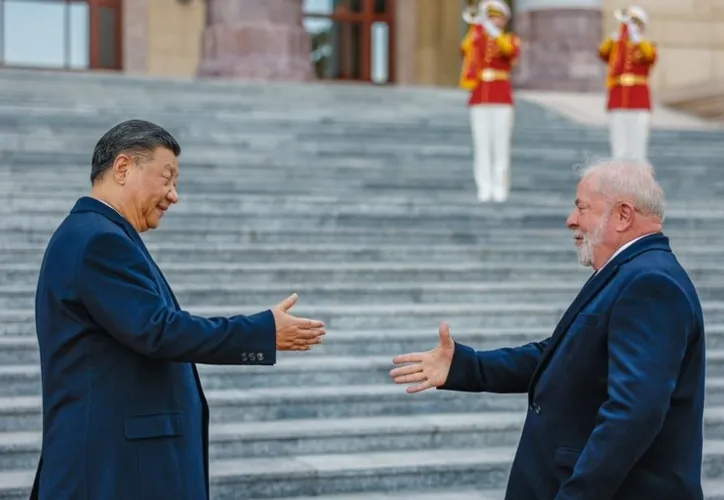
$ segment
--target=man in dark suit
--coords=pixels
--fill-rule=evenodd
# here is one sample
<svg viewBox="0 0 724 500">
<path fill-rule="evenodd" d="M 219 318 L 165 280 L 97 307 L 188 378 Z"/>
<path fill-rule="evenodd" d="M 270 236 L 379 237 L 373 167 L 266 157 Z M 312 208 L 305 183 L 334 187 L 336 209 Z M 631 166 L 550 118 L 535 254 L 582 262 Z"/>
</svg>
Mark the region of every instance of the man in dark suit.
<svg viewBox="0 0 724 500">
<path fill-rule="evenodd" d="M 141 232 L 157 228 L 169 207 L 178 202 L 177 189 L 179 145 L 165 129 L 148 122 L 133 119 L 113 127 L 98 142 L 93 153 L 90 196 L 80 198 L 49 241 L 40 272 L 36 297 L 36 320 L 42 370 L 43 412 L 42 452 L 31 497 L 44 500 L 208 499 L 209 493 L 208 447 L 209 412 L 195 364 L 274 365 L 277 350 L 309 350 L 326 332 L 322 322 L 291 316 L 287 311 L 297 299 L 295 294 L 271 309 L 248 316 L 202 318 L 181 309 L 166 280 L 140 238 Z"/>
<path fill-rule="evenodd" d="M 561 319 L 550 338 L 520 347 L 478 351 L 452 341 L 447 323 L 440 326 L 440 345 L 431 351 L 398 356 L 394 363 L 414 363 L 391 370 L 395 383 L 417 383 L 407 391 L 413 393 L 432 388 L 462 391 L 528 394 L 529 409 L 508 482 L 506 500 L 702 500 L 701 478 L 705 385 L 705 342 L 702 309 L 694 286 L 672 252 L 668 238 L 662 234 L 663 195 L 650 166 L 632 162 L 608 161 L 595 164 L 584 171 L 567 225 L 573 231 L 580 261 L 595 271 Z"/>
</svg>

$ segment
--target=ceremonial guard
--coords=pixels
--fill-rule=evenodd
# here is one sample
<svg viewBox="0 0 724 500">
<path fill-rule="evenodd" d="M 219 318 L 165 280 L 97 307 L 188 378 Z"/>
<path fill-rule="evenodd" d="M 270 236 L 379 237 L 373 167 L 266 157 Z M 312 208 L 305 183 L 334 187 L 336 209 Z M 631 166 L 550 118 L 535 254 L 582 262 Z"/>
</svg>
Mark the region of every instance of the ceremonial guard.
<svg viewBox="0 0 724 500">
<path fill-rule="evenodd" d="M 607 82 L 608 94 L 607 108 L 609 115 L 611 153 L 614 158 L 626 158 L 647 161 L 651 116 L 650 90 L 648 81 L 649 73 L 656 61 L 656 46 L 644 37 L 643 33 L 648 22 L 647 13 L 637 5 L 616 12 L 615 16 L 619 23 L 618 30 L 604 40 L 599 48 L 599 56 L 608 66 Z"/>
<path fill-rule="evenodd" d="M 487 0 L 470 7 L 463 12 L 463 18 L 470 26 L 461 44 L 463 60 L 459 86 L 470 91 L 468 103 L 470 110 L 470 119 L 474 152 L 474 176 L 477 187 L 478 199 L 483 202 L 492 201 L 502 202 L 507 199 L 510 188 L 510 147 L 514 122 L 513 98 L 509 72 L 517 60 L 520 49 L 520 40 L 515 34 L 503 32 L 511 16 L 509 6 L 501 0 Z"/>
</svg>

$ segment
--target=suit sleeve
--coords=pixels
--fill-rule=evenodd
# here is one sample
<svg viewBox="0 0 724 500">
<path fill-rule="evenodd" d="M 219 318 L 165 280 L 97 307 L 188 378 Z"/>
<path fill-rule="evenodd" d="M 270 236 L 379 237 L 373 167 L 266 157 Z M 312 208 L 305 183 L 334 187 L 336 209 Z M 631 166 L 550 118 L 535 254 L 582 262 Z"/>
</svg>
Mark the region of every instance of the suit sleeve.
<svg viewBox="0 0 724 500">
<path fill-rule="evenodd" d="M 215 364 L 274 364 L 276 360 L 276 336 L 274 319 L 270 310 L 249 316 L 239 315 L 230 317 L 202 318 L 166 304 L 159 292 L 149 263 L 137 245 L 123 235 L 115 233 L 101 233 L 90 240 L 81 257 L 78 279 L 81 300 L 94 320 L 117 341 L 150 358 L 176 361 Z"/>
<path fill-rule="evenodd" d="M 515 348 L 504 348 L 487 351 L 477 351 L 467 346 L 456 343 L 452 362 L 446 383 L 438 389 L 468 392 L 517 393 L 523 393 L 528 391 L 530 381 L 539 361 L 541 355 L 549 339 L 539 342 L 531 343 Z"/>
<path fill-rule="evenodd" d="M 690 334 L 697 322 L 692 306 L 682 289 L 670 278 L 660 274 L 648 273 L 639 276 L 624 290 L 612 309 L 608 337 L 608 398 L 600 407 L 594 429 L 581 453 L 571 476 L 561 487 L 555 500 L 585 500 L 589 498 L 612 498 L 632 467 L 648 448 L 662 427 L 682 364 Z"/>
</svg>

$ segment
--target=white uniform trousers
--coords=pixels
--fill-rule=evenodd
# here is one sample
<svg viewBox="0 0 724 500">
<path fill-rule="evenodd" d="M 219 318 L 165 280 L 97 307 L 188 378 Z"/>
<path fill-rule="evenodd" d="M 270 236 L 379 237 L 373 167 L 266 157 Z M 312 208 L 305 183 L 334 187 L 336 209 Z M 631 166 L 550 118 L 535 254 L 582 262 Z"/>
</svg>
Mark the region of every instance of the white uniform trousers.
<svg viewBox="0 0 724 500">
<path fill-rule="evenodd" d="M 609 111 L 609 127 L 611 151 L 612 157 L 616 159 L 632 159 L 647 162 L 651 115 L 650 111 L 645 109 L 614 109 Z"/>
<path fill-rule="evenodd" d="M 474 177 L 477 185 L 478 199 L 482 201 L 506 201 L 510 188 L 510 164 L 512 131 L 514 123 L 514 111 L 513 106 L 505 104 L 481 104 L 470 106 L 470 115 L 474 154 Z"/>
</svg>

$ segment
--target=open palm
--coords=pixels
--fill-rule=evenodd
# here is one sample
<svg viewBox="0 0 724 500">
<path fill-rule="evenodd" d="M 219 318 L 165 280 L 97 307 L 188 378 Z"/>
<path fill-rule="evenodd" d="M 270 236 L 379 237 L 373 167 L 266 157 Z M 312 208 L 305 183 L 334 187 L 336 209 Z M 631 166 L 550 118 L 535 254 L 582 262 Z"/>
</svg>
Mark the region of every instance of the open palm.
<svg viewBox="0 0 724 500">
<path fill-rule="evenodd" d="M 396 384 L 407 384 L 416 383 L 416 385 L 407 387 L 406 392 L 415 393 L 443 385 L 447 379 L 453 357 L 455 345 L 450 335 L 449 326 L 444 321 L 439 327 L 440 344 L 430 351 L 400 355 L 393 358 L 393 363 L 397 365 L 401 364 L 414 363 L 409 365 L 396 368 L 390 371 L 390 375 Z"/>
</svg>

